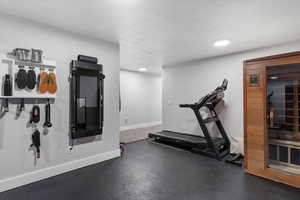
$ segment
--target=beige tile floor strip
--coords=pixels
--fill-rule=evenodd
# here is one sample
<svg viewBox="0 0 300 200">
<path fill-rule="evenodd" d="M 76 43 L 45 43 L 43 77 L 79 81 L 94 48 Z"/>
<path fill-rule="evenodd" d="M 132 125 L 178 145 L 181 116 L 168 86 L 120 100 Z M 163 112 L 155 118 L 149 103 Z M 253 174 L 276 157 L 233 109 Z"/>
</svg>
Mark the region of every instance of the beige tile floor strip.
<svg viewBox="0 0 300 200">
<path fill-rule="evenodd" d="M 137 141 L 146 139 L 148 138 L 148 134 L 152 132 L 157 132 L 161 130 L 161 126 L 159 125 L 157 126 L 153 126 L 145 128 L 131 129 L 132 130 L 121 131 L 120 136 L 120 141 L 124 143 L 128 143 Z"/>
</svg>

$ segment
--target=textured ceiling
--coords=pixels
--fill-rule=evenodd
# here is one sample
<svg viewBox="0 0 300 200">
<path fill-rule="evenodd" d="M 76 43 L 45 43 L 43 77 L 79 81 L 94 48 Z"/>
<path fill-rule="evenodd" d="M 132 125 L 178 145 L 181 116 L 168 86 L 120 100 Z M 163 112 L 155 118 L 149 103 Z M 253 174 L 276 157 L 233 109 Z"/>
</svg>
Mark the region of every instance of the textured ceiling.
<svg viewBox="0 0 300 200">
<path fill-rule="evenodd" d="M 300 0 L 253 0 L 249 1 L 243 0 L 75 0 L 0 0 L 0 12 L 31 20 L 95 38 L 116 42 L 120 44 L 121 56 L 121 67 L 130 70 L 136 70 L 140 67 L 147 67 L 150 72 L 159 72 L 162 66 L 185 61 L 210 57 L 257 48 L 275 45 L 300 39 Z M 212 45 L 214 41 L 220 39 L 231 39 L 233 44 L 224 48 L 216 48 Z"/>
</svg>

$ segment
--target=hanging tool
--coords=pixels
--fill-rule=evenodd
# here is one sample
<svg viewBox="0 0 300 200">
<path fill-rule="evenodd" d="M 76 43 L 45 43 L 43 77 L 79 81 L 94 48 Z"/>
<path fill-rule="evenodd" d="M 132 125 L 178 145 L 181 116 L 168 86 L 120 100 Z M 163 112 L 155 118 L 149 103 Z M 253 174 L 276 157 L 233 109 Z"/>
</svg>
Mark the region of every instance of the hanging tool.
<svg viewBox="0 0 300 200">
<path fill-rule="evenodd" d="M 21 99 L 21 101 L 19 105 L 17 107 L 16 117 L 18 118 L 25 109 L 24 100 L 25 99 Z"/>
<path fill-rule="evenodd" d="M 36 158 L 40 158 L 40 133 L 36 127 L 36 124 L 39 123 L 40 119 L 40 107 L 38 105 L 34 105 L 32 108 L 30 119 L 30 123 L 33 125 L 34 129 L 34 131 L 32 135 L 32 142 L 31 147 L 35 147 L 36 151 Z"/>
<path fill-rule="evenodd" d="M 48 127 L 48 128 L 52 127 L 51 118 L 51 112 L 50 101 L 49 98 L 45 107 L 45 118 L 44 127 Z"/>
<path fill-rule="evenodd" d="M 5 113 L 9 112 L 9 110 L 8 99 L 3 99 L 1 103 L 0 112 L 0 120 L 3 116 L 4 118 Z"/>
<path fill-rule="evenodd" d="M 6 99 L 2 100 L 2 102 L 1 109 L 0 109 L 3 116 L 6 112 L 10 112 L 9 111 L 8 99 Z"/>
<path fill-rule="evenodd" d="M 32 142 L 31 147 L 35 147 L 36 151 L 36 158 L 40 158 L 40 144 L 41 146 L 40 139 L 40 132 L 37 130 L 36 129 L 32 135 Z"/>
<path fill-rule="evenodd" d="M 12 79 L 10 74 L 5 74 L 5 76 L 3 84 L 3 96 L 12 96 Z"/>
<path fill-rule="evenodd" d="M 9 108 L 8 99 L 5 99 L 3 107 L 4 107 L 4 112 L 9 112 Z"/>
<path fill-rule="evenodd" d="M 33 123 L 38 123 L 40 120 L 40 107 L 38 105 L 34 105 L 32 108 L 30 121 L 31 125 Z"/>
</svg>

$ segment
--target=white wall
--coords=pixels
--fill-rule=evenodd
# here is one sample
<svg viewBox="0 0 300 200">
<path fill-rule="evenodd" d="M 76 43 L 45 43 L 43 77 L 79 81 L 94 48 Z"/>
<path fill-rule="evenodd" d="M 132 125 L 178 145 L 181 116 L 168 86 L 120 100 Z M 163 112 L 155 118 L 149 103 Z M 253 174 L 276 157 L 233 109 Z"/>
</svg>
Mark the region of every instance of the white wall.
<svg viewBox="0 0 300 200">
<path fill-rule="evenodd" d="M 87 164 L 85 158 L 90 158 L 89 163 L 96 162 L 98 158 L 110 152 L 119 152 L 119 113 L 118 109 L 119 99 L 119 49 L 118 45 L 102 41 L 91 40 L 87 38 L 40 25 L 6 16 L 0 15 L 0 52 L 4 53 L 8 52 L 17 47 L 28 48 L 38 48 L 44 50 L 45 59 L 54 60 L 57 62 L 57 77 L 59 86 L 56 101 L 52 108 L 52 120 L 53 126 L 47 135 L 42 135 L 41 157 L 34 166 L 34 156 L 30 149 L 32 129 L 26 128 L 26 124 L 29 118 L 29 112 L 32 106 L 26 104 L 26 110 L 18 120 L 14 120 L 15 112 L 15 106 L 10 106 L 10 112 L 5 115 L 0 121 L 0 191 L 14 187 L 13 182 L 9 181 L 21 182 L 19 179 L 7 179 L 19 175 L 23 175 L 29 179 L 25 183 L 36 180 L 33 176 L 38 176 L 45 168 L 49 173 L 45 176 L 55 175 L 54 171 L 56 166 L 60 167 L 61 172 Z M 69 99 L 69 88 L 68 84 L 69 64 L 72 59 L 76 59 L 78 54 L 88 55 L 98 57 L 100 63 L 104 65 L 105 82 L 104 95 L 105 108 L 104 109 L 104 130 L 102 139 L 76 146 L 71 153 L 68 149 L 69 140 L 68 135 Z M 42 118 L 39 125 L 40 131 L 43 120 L 44 110 L 43 105 L 41 108 Z M 30 173 L 30 178 L 26 176 L 28 172 L 38 172 L 37 174 Z M 64 165 L 69 162 L 72 166 Z M 5 187 L 5 184 L 13 184 Z M 90 157 L 92 156 L 101 156 L 99 157 Z M 44 177 L 42 174 L 40 178 Z"/>
<path fill-rule="evenodd" d="M 120 117 L 120 123 L 121 129 L 126 129 L 126 127 L 136 127 L 149 124 L 157 124 L 161 122 L 162 100 L 162 79 L 160 75 L 149 74 L 145 73 L 134 72 L 121 70 L 120 75 L 121 101 L 122 107 Z"/>
<path fill-rule="evenodd" d="M 163 68 L 163 129 L 198 135 L 202 133 L 191 110 L 178 107 L 178 104 L 185 103 L 191 103 L 195 102 L 200 98 L 220 85 L 223 79 L 226 78 L 229 80 L 228 89 L 225 94 L 225 106 L 220 110 L 223 110 L 220 115 L 225 129 L 230 136 L 237 138 L 240 142 L 239 151 L 242 149 L 243 133 L 243 61 L 249 59 L 300 50 L 300 42 L 296 42 L 287 44 L 274 47 L 245 52 L 219 57 L 196 61 L 179 64 L 171 66 L 167 66 Z M 213 127 L 213 132 L 216 133 L 215 127 Z"/>
</svg>

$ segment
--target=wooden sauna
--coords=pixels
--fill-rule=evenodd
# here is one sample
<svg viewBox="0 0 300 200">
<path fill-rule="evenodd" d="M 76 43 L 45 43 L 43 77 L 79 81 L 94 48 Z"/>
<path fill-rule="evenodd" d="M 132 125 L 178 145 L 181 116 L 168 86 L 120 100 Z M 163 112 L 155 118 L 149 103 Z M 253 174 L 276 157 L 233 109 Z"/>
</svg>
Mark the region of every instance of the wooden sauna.
<svg viewBox="0 0 300 200">
<path fill-rule="evenodd" d="M 245 160 L 244 165 L 246 172 L 259 176 L 300 188 L 300 52 L 283 54 L 244 61 L 244 112 Z"/>
</svg>

